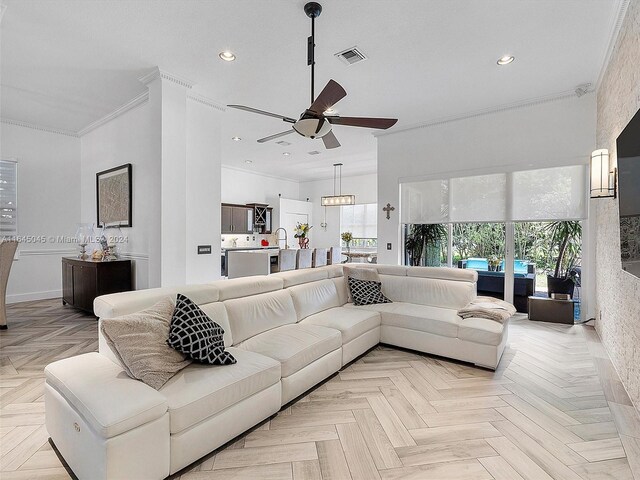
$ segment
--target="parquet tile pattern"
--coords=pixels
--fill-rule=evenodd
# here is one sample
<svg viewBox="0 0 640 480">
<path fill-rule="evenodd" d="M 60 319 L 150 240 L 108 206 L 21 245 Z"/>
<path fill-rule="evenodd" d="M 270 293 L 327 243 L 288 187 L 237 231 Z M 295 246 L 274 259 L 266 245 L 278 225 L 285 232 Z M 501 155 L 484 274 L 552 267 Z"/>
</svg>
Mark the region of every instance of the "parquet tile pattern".
<svg viewBox="0 0 640 480">
<path fill-rule="evenodd" d="M 381 345 L 249 433 L 174 476 L 183 480 L 252 479 L 385 480 L 408 479 L 504 480 L 585 479 L 640 480 L 640 420 L 593 328 L 586 326 L 570 326 L 532 322 L 518 316 L 510 326 L 510 344 L 496 373 L 467 365 Z M 9 305 L 9 330 L 0 332 L 0 476 L 3 480 L 24 479 L 65 479 L 70 477 L 48 442 L 44 424 L 43 369 L 50 361 L 97 349 L 97 324 L 93 318 L 61 305 L 58 299 Z"/>
</svg>

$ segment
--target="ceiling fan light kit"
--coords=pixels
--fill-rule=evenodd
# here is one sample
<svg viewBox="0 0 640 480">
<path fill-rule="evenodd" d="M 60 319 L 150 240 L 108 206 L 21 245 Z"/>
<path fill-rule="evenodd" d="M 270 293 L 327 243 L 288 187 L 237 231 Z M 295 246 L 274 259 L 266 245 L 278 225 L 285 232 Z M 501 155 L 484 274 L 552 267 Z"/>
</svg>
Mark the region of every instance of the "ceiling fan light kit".
<svg viewBox="0 0 640 480">
<path fill-rule="evenodd" d="M 304 7 L 305 14 L 311 19 L 311 36 L 307 38 L 308 58 L 308 64 L 311 68 L 311 106 L 300 115 L 298 120 L 293 118 L 242 105 L 228 105 L 228 107 L 277 118 L 292 125 L 291 129 L 259 139 L 257 143 L 263 143 L 295 132 L 304 137 L 312 139 L 322 138 L 325 148 L 330 149 L 340 147 L 340 144 L 332 130 L 332 125 L 338 125 L 382 129 L 388 129 L 396 123 L 398 119 L 361 117 L 343 117 L 327 114 L 335 112 L 334 105 L 347 95 L 343 87 L 333 80 L 329 81 L 317 98 L 314 92 L 315 70 L 315 19 L 321 15 L 322 7 L 318 2 L 308 2 Z"/>
</svg>

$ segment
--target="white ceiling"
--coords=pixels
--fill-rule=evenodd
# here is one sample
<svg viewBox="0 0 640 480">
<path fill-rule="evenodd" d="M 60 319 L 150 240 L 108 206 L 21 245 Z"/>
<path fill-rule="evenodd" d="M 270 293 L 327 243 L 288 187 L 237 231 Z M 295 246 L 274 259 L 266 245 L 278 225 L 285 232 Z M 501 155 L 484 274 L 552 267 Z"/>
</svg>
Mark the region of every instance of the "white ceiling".
<svg viewBox="0 0 640 480">
<path fill-rule="evenodd" d="M 310 104 L 309 69 L 306 64 L 306 41 L 311 25 L 302 8 L 306 0 L 99 0 L 0 0 L 8 5 L 2 20 L 1 56 L 2 116 L 38 125 L 78 131 L 143 92 L 145 87 L 136 79 L 156 66 L 196 82 L 193 90 L 222 103 L 237 103 L 296 117 Z M 316 94 L 331 77 L 343 85 L 349 95 L 337 105 L 339 114 L 351 116 L 386 116 L 400 118 L 396 128 L 574 90 L 578 84 L 597 82 L 623 0 L 322 0 L 323 11 L 316 23 Z M 293 145 L 257 144 L 255 139 L 288 129 L 288 125 L 276 119 L 228 109 L 223 129 L 223 164 L 303 180 L 332 176 L 332 162 L 344 161 L 344 175 L 376 171 L 376 142 L 371 130 L 337 126 L 334 130 L 343 147 L 328 152 L 321 143 L 294 135 L 282 137 Z M 356 44 L 370 59 L 354 66 L 345 66 L 333 54 Z M 510 66 L 498 67 L 495 60 L 507 52 L 517 57 Z M 217 54 L 226 48 L 236 53 L 236 62 L 221 62 Z M 321 150 L 321 155 L 308 156 L 310 150 Z M 235 134 L 243 138 L 241 142 L 230 141 Z"/>
</svg>

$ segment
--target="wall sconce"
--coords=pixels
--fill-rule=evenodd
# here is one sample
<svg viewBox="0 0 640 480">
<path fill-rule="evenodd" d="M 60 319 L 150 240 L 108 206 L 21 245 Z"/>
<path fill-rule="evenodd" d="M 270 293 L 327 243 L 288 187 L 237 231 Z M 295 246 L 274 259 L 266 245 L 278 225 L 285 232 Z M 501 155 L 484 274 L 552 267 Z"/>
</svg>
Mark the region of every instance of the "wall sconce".
<svg viewBox="0 0 640 480">
<path fill-rule="evenodd" d="M 610 158 L 608 149 L 600 149 L 592 152 L 591 156 L 590 171 L 590 198 L 616 198 L 617 194 L 617 168 L 610 168 Z"/>
</svg>

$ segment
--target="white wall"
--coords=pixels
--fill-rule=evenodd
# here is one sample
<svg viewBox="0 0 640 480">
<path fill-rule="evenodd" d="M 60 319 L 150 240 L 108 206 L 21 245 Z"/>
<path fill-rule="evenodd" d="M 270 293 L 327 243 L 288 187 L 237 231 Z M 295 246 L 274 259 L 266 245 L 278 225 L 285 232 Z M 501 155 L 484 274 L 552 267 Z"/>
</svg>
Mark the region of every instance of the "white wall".
<svg viewBox="0 0 640 480">
<path fill-rule="evenodd" d="M 78 250 L 76 245 L 49 240 L 49 236 L 74 236 L 80 217 L 80 138 L 8 124 L 0 123 L 0 154 L 2 158 L 14 158 L 18 160 L 18 236 L 46 236 L 46 243 L 21 243 L 9 279 L 7 297 L 8 303 L 61 296 L 61 257 L 75 255 Z"/>
<path fill-rule="evenodd" d="M 279 198 L 288 199 L 298 199 L 300 190 L 299 183 L 293 180 L 270 176 L 230 167 L 222 165 L 221 174 L 222 183 L 221 190 L 221 202 L 238 204 L 257 203 L 264 203 L 273 207 L 273 230 L 279 227 Z"/>
<path fill-rule="evenodd" d="M 592 201 L 597 220 L 596 260 L 597 264 L 597 305 L 596 328 L 627 391 L 636 408 L 640 407 L 640 279 L 621 269 L 619 211 L 619 199 L 598 199 Z M 640 108 L 640 78 L 637 73 L 640 62 L 640 0 L 631 0 L 609 63 L 598 91 L 597 148 L 608 148 L 615 166 L 617 161 L 616 139 Z M 624 448 L 629 448 L 627 437 L 623 436 Z M 621 395 L 612 400 L 623 402 Z"/>
<path fill-rule="evenodd" d="M 340 245 L 340 207 L 321 207 L 321 196 L 333 195 L 333 179 L 314 181 L 300 183 L 300 201 L 309 198 L 313 205 L 313 218 L 314 226 L 312 233 L 313 246 L 320 248 Z M 347 194 L 355 194 L 357 204 L 377 203 L 377 174 L 342 177 L 342 193 Z M 321 225 L 326 217 L 327 228 L 323 229 Z"/>
<path fill-rule="evenodd" d="M 121 252 L 130 254 L 134 262 L 135 275 L 134 288 L 141 289 L 160 286 L 160 231 L 161 177 L 160 158 L 161 141 L 159 92 L 150 96 L 150 100 L 85 134 L 81 139 L 81 154 L 82 158 L 81 177 L 81 216 L 82 222 L 96 223 L 96 173 L 103 170 L 127 163 L 133 164 L 133 216 L 131 228 L 122 228 L 123 234 L 128 237 L 128 243 L 120 247 Z"/>
<path fill-rule="evenodd" d="M 220 262 L 221 232 L 220 205 L 221 201 L 220 128 L 222 112 L 194 101 L 187 101 L 187 115 L 186 148 L 187 164 L 186 176 L 188 185 L 186 200 L 186 274 L 188 283 L 201 283 L 211 281 L 220 278 Z M 197 245 L 212 245 L 212 255 L 197 255 Z"/>
<path fill-rule="evenodd" d="M 378 263 L 399 263 L 401 251 L 399 247 L 401 237 L 400 233 L 399 182 L 455 175 L 511 171 L 520 169 L 589 163 L 590 152 L 595 148 L 596 101 L 594 93 L 578 98 L 573 96 L 559 100 L 520 107 L 431 126 L 378 136 L 378 203 L 382 205 L 388 202 L 397 209 L 391 214 L 391 220 L 386 220 L 384 212 L 379 209 L 378 222 Z M 586 256 L 590 256 L 593 248 L 593 230 L 588 228 L 590 237 L 586 241 Z M 593 291 L 593 271 L 586 279 L 585 292 Z M 386 242 L 392 242 L 392 250 L 386 251 Z"/>
</svg>

